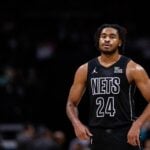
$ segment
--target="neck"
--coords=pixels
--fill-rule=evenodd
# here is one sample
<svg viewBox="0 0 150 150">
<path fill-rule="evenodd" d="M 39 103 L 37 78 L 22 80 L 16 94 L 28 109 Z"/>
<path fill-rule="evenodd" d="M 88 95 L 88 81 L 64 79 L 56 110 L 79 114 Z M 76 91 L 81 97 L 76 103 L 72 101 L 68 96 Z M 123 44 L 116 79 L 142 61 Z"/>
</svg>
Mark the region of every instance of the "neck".
<svg viewBox="0 0 150 150">
<path fill-rule="evenodd" d="M 109 55 L 103 54 L 101 54 L 101 56 L 99 58 L 100 63 L 104 65 L 105 66 L 109 66 L 118 61 L 119 60 L 121 55 L 117 53 Z"/>
</svg>

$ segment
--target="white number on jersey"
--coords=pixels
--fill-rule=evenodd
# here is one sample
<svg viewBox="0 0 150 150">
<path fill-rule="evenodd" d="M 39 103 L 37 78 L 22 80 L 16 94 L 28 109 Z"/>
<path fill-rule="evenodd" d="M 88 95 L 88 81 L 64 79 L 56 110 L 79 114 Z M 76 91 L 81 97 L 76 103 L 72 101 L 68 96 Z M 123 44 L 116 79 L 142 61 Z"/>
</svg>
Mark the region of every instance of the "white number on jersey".
<svg viewBox="0 0 150 150">
<path fill-rule="evenodd" d="M 96 105 L 98 106 L 96 112 L 96 117 L 104 117 L 106 114 L 110 116 L 111 117 L 113 117 L 115 115 L 116 111 L 114 105 L 114 97 L 108 97 L 107 101 L 103 100 L 105 99 L 102 97 L 98 97 L 96 100 Z M 105 105 L 105 102 L 107 103 Z M 105 106 L 105 109 L 104 107 Z"/>
</svg>

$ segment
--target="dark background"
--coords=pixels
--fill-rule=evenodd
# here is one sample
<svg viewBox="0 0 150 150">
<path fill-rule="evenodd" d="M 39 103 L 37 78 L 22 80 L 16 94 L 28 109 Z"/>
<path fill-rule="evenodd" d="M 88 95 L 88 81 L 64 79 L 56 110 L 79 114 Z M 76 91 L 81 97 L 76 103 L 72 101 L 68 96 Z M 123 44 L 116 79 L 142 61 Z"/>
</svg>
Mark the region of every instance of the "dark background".
<svg viewBox="0 0 150 150">
<path fill-rule="evenodd" d="M 46 0 L 28 1 L 6 0 L 0 2 L 0 123 L 20 123 L 31 122 L 35 124 L 44 124 L 53 130 L 62 129 L 66 134 L 68 139 L 74 137 L 73 129 L 65 113 L 65 107 L 69 90 L 72 83 L 75 71 L 78 66 L 99 54 L 94 45 L 94 34 L 99 26 L 104 23 L 118 23 L 128 29 L 125 54 L 143 66 L 149 74 L 150 72 L 149 64 L 150 60 L 150 42 L 149 13 L 146 2 L 119 1 L 83 0 Z M 84 105 L 88 106 L 88 102 L 85 100 L 89 98 L 86 93 L 80 106 L 81 117 L 86 123 L 87 119 L 88 110 Z M 137 109 L 138 114 L 143 110 L 145 103 L 139 92 L 136 93 Z"/>
</svg>

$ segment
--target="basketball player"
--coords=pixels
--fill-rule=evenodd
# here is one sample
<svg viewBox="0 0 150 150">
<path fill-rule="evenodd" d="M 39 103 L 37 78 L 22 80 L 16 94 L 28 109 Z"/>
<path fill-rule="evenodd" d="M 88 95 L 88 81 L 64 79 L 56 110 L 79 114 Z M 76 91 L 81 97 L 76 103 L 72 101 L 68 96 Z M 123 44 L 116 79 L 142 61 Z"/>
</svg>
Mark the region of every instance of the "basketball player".
<svg viewBox="0 0 150 150">
<path fill-rule="evenodd" d="M 135 119 L 134 105 L 133 94 L 135 86 L 139 89 L 145 99 L 149 102 L 150 100 L 150 81 L 148 75 L 143 67 L 124 55 L 121 55 L 120 51 L 124 46 L 125 39 L 126 33 L 126 29 L 120 25 L 114 24 L 105 24 L 98 28 L 96 35 L 96 46 L 100 52 L 100 56 L 96 57 L 82 65 L 77 69 L 72 86 L 71 86 L 67 102 L 66 109 L 67 114 L 74 128 L 75 133 L 78 138 L 82 140 L 90 139 L 91 143 L 90 146 L 92 150 L 137 150 L 141 149 L 140 140 L 140 129 L 144 122 L 146 122 L 150 116 L 150 104 L 147 105 L 144 110 L 139 117 Z M 79 119 L 78 114 L 78 105 L 86 89 L 89 91 L 90 103 L 89 125 L 87 126 Z"/>
</svg>

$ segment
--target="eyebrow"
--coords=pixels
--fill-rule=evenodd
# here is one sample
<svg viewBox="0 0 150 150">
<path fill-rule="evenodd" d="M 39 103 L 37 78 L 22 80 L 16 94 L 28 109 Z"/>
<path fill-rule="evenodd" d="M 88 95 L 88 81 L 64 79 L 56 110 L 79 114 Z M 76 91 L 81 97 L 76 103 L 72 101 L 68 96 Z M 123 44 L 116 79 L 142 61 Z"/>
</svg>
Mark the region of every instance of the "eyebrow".
<svg viewBox="0 0 150 150">
<path fill-rule="evenodd" d="M 119 36 L 115 33 L 111 33 L 109 34 L 105 33 L 101 33 L 100 36 L 103 35 L 108 35 Z"/>
</svg>

